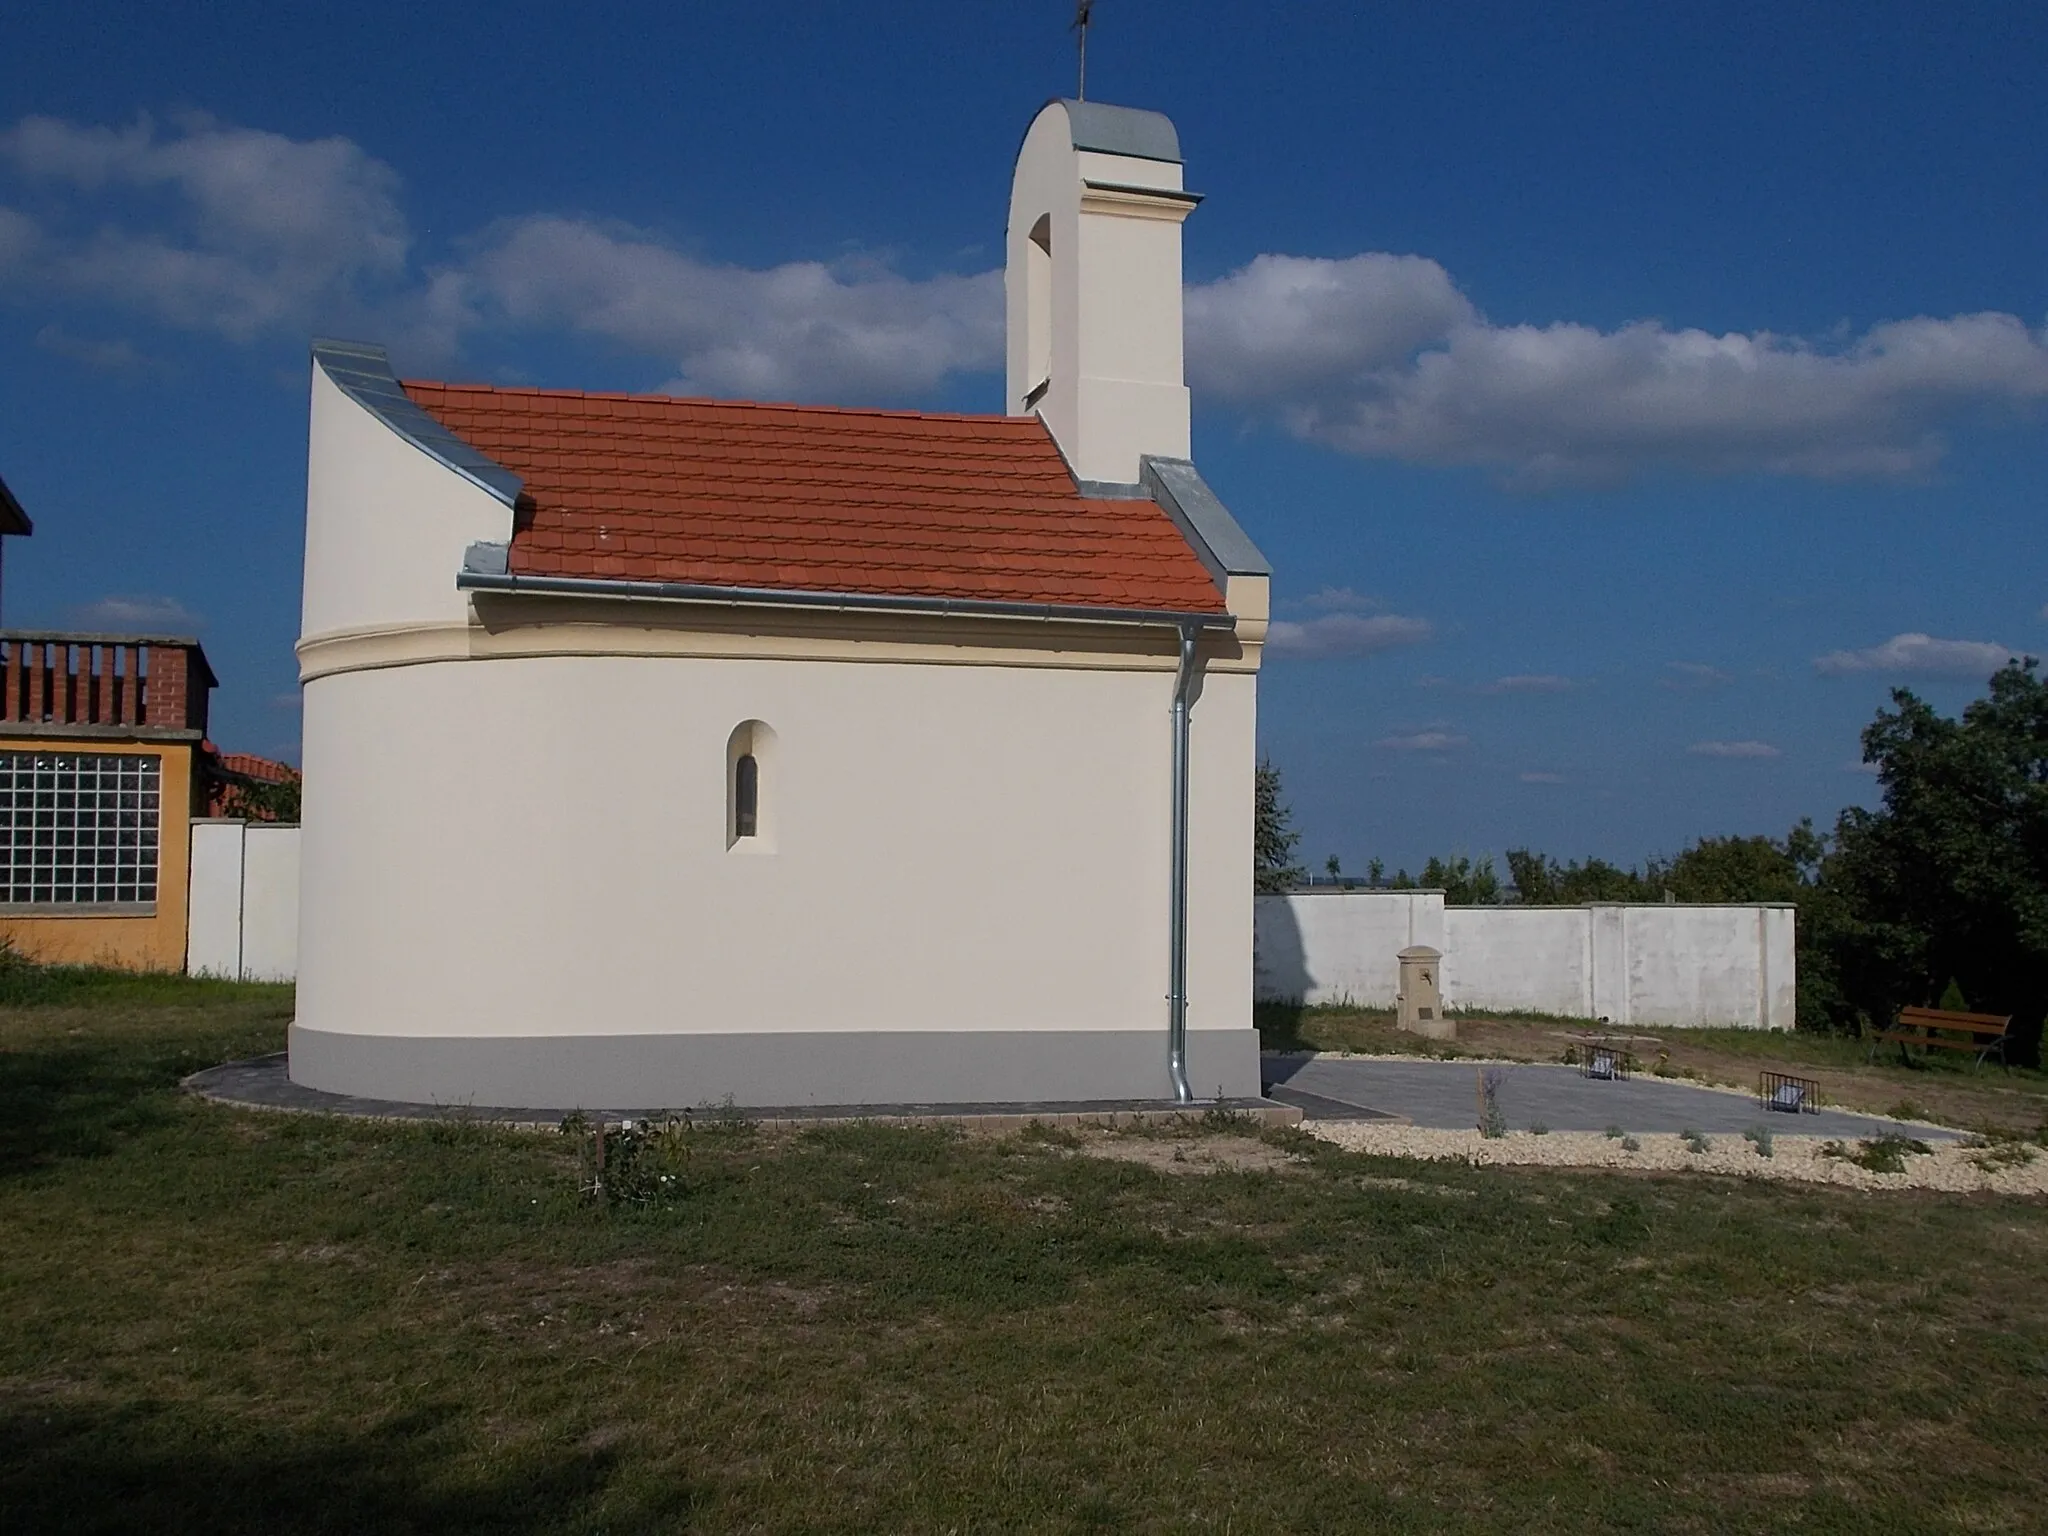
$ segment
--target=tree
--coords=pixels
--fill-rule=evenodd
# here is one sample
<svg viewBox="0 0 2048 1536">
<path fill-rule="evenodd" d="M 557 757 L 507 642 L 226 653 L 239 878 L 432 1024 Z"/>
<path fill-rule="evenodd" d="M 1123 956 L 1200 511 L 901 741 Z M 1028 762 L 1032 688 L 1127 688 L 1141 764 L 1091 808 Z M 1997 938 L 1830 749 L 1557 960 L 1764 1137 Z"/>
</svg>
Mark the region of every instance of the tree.
<svg viewBox="0 0 2048 1536">
<path fill-rule="evenodd" d="M 1281 773 L 1269 758 L 1261 761 L 1255 772 L 1254 888 L 1257 893 L 1275 893 L 1288 891 L 1303 878 L 1304 871 L 1292 861 L 1301 834 L 1291 827 L 1291 812 L 1282 799 Z"/>
<path fill-rule="evenodd" d="M 1476 863 L 1467 856 L 1456 856 L 1449 860 L 1432 857 L 1424 867 L 1419 883 L 1423 888 L 1441 888 L 1447 905 L 1485 905 L 1499 902 L 1502 887 L 1490 858 L 1483 858 Z"/>
<path fill-rule="evenodd" d="M 1991 677 L 1987 696 L 1969 703 L 1958 720 L 1943 716 L 1909 690 L 1898 689 L 1863 734 L 1864 760 L 1876 766 L 1883 793 L 1879 809 L 1843 811 L 1822 864 L 1821 883 L 1837 901 L 1831 920 L 1843 1022 L 1884 1021 L 1898 1005 L 1932 1001 L 1952 978 L 1979 1009 L 2038 1021 L 2048 1002 L 2048 689 L 2033 658 L 2008 664 Z"/>
</svg>

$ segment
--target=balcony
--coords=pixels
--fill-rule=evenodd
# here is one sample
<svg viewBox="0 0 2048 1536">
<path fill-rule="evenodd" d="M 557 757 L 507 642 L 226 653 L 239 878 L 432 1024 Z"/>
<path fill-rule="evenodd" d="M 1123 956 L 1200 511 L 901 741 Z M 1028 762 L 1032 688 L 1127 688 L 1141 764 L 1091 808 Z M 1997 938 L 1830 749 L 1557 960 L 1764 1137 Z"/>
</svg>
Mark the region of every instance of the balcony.
<svg viewBox="0 0 2048 1536">
<path fill-rule="evenodd" d="M 209 693 L 217 683 L 197 641 L 192 638 L 0 630 L 0 736 L 148 737 L 199 740 L 206 732 Z"/>
</svg>

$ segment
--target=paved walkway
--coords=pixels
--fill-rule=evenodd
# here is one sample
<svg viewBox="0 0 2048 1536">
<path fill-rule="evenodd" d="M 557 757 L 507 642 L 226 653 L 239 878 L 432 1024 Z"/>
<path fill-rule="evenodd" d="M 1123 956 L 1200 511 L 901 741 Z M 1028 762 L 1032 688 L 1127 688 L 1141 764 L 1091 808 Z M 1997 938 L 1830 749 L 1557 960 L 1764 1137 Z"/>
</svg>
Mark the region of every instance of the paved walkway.
<svg viewBox="0 0 2048 1536">
<path fill-rule="evenodd" d="M 1310 1119 L 1347 1121 L 1400 1119 L 1421 1127 L 1470 1130 L 1478 1125 L 1477 1079 L 1482 1068 L 1504 1073 L 1497 1098 L 1510 1130 L 1525 1130 L 1538 1123 L 1554 1131 L 1603 1131 L 1615 1125 L 1630 1133 L 1675 1134 L 1687 1130 L 1731 1135 L 1766 1124 L 1779 1133 L 1865 1139 L 1891 1130 L 1929 1139 L 1954 1137 L 1953 1131 L 1838 1110 L 1798 1114 L 1764 1110 L 1755 1098 L 1648 1075 L 1616 1080 L 1592 1079 L 1571 1066 L 1267 1055 L 1261 1062 L 1268 1096 L 1301 1108 Z"/>
<path fill-rule="evenodd" d="M 949 1124 L 982 1131 L 1014 1130 L 1035 1123 L 1046 1126 L 1169 1124 L 1200 1118 L 1214 1107 L 1268 1126 L 1296 1125 L 1303 1116 L 1300 1107 L 1262 1098 L 1178 1105 L 1170 1101 L 1140 1100 L 1004 1103 L 741 1106 L 736 1112 L 755 1125 L 799 1125 L 846 1120 L 901 1124 Z M 207 1068 L 184 1079 L 183 1087 L 202 1097 L 239 1106 L 393 1120 L 459 1120 L 522 1127 L 554 1127 L 573 1111 L 569 1108 L 518 1108 L 388 1101 L 330 1093 L 291 1082 L 286 1052 Z M 689 1106 L 645 1107 L 587 1106 L 579 1112 L 606 1121 L 662 1119 L 675 1112 L 690 1114 Z M 725 1111 L 721 1106 L 698 1106 L 697 1118 L 715 1122 Z"/>
</svg>

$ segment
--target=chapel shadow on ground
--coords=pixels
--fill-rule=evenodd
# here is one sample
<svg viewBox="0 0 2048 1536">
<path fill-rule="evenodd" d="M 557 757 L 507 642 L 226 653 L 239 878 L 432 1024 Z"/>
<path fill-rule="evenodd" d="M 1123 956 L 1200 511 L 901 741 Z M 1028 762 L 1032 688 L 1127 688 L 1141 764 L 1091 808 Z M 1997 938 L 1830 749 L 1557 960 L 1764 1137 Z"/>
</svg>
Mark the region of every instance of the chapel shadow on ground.
<svg viewBox="0 0 2048 1536">
<path fill-rule="evenodd" d="M 190 1407 L 82 1407 L 73 1402 L 15 1398 L 0 1415 L 0 1437 L 8 1447 L 0 1487 L 7 1527 L 18 1531 L 205 1533 L 220 1536 L 272 1536 L 279 1532 L 507 1536 L 584 1527 L 620 1530 L 677 1528 L 701 1500 L 700 1490 L 648 1483 L 623 1494 L 614 1487 L 623 1463 L 612 1450 L 544 1448 L 498 1460 L 514 1469 L 482 1477 L 452 1464 L 466 1438 L 458 1409 L 427 1409 L 392 1418 L 366 1431 L 282 1430 L 271 1424 L 202 1422 Z"/>
</svg>

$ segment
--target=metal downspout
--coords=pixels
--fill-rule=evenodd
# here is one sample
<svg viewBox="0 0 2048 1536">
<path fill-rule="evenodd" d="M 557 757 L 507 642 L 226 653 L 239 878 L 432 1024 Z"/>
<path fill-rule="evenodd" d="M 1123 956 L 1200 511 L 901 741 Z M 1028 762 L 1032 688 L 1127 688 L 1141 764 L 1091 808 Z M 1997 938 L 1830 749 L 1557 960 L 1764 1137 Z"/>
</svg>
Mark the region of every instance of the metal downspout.
<svg viewBox="0 0 2048 1536">
<path fill-rule="evenodd" d="M 1199 627 L 1183 623 L 1179 628 L 1180 652 L 1172 706 L 1173 751 L 1172 760 L 1172 842 L 1170 892 L 1169 1072 L 1175 1102 L 1186 1104 L 1195 1100 L 1187 1074 L 1186 1047 L 1188 934 L 1189 797 L 1191 696 L 1196 675 Z"/>
</svg>

